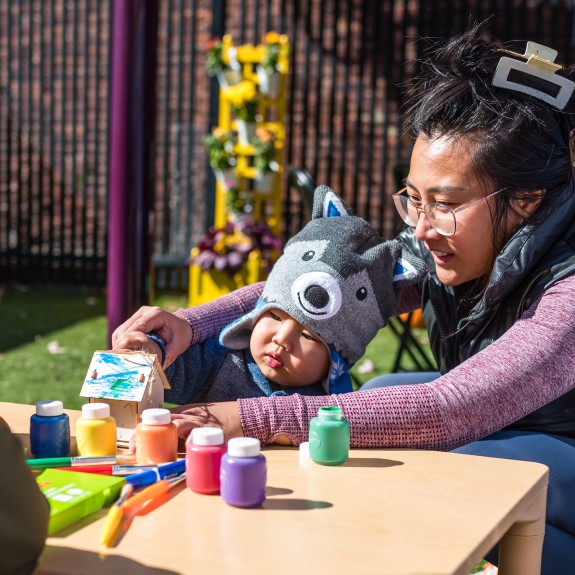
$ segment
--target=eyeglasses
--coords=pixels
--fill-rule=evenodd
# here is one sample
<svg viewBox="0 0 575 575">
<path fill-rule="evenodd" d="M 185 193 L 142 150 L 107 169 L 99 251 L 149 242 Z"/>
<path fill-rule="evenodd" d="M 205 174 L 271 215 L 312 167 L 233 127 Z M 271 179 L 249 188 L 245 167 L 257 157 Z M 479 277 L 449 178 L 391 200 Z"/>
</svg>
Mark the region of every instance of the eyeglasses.
<svg viewBox="0 0 575 575">
<path fill-rule="evenodd" d="M 440 202 L 431 202 L 421 206 L 416 205 L 410 197 L 405 194 L 407 187 L 392 195 L 397 210 L 403 221 L 410 226 L 415 227 L 419 221 L 420 213 L 424 214 L 430 226 L 438 233 L 444 236 L 453 236 L 456 231 L 456 213 L 464 210 L 505 190 L 505 188 L 491 193 L 467 204 L 454 209 L 450 208 L 447 204 Z"/>
</svg>

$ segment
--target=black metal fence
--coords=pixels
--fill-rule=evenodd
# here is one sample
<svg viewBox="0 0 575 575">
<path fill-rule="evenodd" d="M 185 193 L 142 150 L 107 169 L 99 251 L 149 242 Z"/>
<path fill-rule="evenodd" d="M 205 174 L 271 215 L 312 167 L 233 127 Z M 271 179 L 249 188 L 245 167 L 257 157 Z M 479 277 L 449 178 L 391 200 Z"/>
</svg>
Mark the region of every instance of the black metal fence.
<svg viewBox="0 0 575 575">
<path fill-rule="evenodd" d="M 110 19 L 108 2 L 30 1 L 0 1 L 0 277 L 5 280 L 104 283 L 106 263 L 106 202 L 108 65 L 108 35 Z"/>
<path fill-rule="evenodd" d="M 206 42 L 214 36 L 229 32 L 237 43 L 257 43 L 265 31 L 272 30 L 288 34 L 293 45 L 289 92 L 285 164 L 307 168 L 319 182 L 328 184 L 341 193 L 357 215 L 364 216 L 386 236 L 394 233 L 389 196 L 394 187 L 394 168 L 408 162 L 410 143 L 401 133 L 400 105 L 404 87 L 412 75 L 411 60 L 419 55 L 421 37 L 447 36 L 461 32 L 470 22 L 488 19 L 487 28 L 500 39 L 529 39 L 557 48 L 560 63 L 569 65 L 575 60 L 573 0 L 429 0 L 425 1 L 389 0 L 162 0 L 159 5 L 155 180 L 154 257 L 157 281 L 163 286 L 186 283 L 184 260 L 212 220 L 212 180 L 202 139 L 215 122 L 214 89 L 204 70 Z M 0 0 L 0 280 L 104 284 L 106 255 L 108 118 L 111 0 Z M 284 173 L 284 219 L 286 236 L 300 227 L 303 209 L 299 194 L 289 187 Z"/>
</svg>

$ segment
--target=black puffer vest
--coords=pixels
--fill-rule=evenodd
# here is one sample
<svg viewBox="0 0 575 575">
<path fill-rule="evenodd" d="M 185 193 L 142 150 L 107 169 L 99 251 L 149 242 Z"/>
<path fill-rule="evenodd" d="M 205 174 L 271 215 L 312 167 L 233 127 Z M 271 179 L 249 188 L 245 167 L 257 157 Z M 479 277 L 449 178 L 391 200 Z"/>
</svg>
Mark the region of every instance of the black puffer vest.
<svg viewBox="0 0 575 575">
<path fill-rule="evenodd" d="M 575 196 L 573 182 L 562 193 L 562 199 L 557 210 L 541 223 L 520 228 L 504 247 L 497 258 L 486 289 L 482 295 L 462 317 L 458 317 L 459 298 L 456 289 L 442 284 L 437 277 L 432 256 L 414 236 L 412 228 L 406 230 L 399 235 L 412 251 L 426 261 L 430 273 L 422 284 L 422 307 L 433 353 L 441 372 L 445 373 L 486 347 L 506 332 L 532 303 L 544 292 L 557 281 L 575 273 Z M 575 437 L 575 389 L 549 404 L 514 423 L 511 428 L 561 434 Z M 574 317 L 565 321 L 575 321 Z"/>
</svg>

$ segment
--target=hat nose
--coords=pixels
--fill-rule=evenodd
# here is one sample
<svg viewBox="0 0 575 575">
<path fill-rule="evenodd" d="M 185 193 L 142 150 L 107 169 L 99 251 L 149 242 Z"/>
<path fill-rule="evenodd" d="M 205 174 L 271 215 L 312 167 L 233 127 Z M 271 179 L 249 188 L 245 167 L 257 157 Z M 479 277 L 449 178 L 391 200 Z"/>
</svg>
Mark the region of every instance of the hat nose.
<svg viewBox="0 0 575 575">
<path fill-rule="evenodd" d="M 319 309 L 325 308 L 329 302 L 329 294 L 327 290 L 321 286 L 315 284 L 309 286 L 304 290 L 303 295 L 304 300 L 312 305 L 314 308 Z"/>
<path fill-rule="evenodd" d="M 306 316 L 319 320 L 330 318 L 338 312 L 341 306 L 342 298 L 342 294 L 340 286 L 336 278 L 325 272 L 309 272 L 298 277 L 292 286 L 291 292 L 293 301 Z"/>
</svg>

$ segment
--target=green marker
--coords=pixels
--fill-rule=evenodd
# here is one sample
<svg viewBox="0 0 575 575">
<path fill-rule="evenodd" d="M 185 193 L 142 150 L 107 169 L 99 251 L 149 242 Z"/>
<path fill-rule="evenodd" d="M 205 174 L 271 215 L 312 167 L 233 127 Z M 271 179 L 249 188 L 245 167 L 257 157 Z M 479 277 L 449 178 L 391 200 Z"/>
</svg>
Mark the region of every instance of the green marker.
<svg viewBox="0 0 575 575">
<path fill-rule="evenodd" d="M 63 467 L 90 465 L 103 464 L 116 464 L 116 456 L 88 457 L 84 457 L 78 456 L 76 457 L 44 458 L 34 459 L 27 459 L 26 461 L 29 466 L 35 469 L 41 469 Z"/>
</svg>

